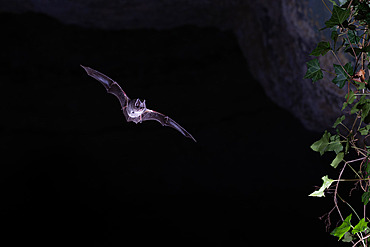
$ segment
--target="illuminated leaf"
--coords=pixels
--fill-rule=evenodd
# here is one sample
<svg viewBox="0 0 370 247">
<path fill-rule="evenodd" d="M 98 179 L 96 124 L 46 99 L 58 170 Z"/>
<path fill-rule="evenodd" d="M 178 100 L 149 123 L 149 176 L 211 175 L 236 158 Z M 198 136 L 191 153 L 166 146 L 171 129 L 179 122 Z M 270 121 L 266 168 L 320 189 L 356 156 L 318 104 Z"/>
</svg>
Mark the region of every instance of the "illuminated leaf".
<svg viewBox="0 0 370 247">
<path fill-rule="evenodd" d="M 323 183 L 319 190 L 315 191 L 308 196 L 322 197 L 325 197 L 324 192 L 327 188 L 329 188 L 334 181 L 334 180 L 328 178 L 327 174 L 326 176 L 322 177 Z"/>
<path fill-rule="evenodd" d="M 318 43 L 316 48 L 310 53 L 310 55 L 315 56 L 325 55 L 331 48 L 330 49 L 330 44 L 329 42 L 325 42 L 323 41 Z"/>
<path fill-rule="evenodd" d="M 341 161 L 342 161 L 344 156 L 344 152 L 339 152 L 334 160 L 332 161 L 331 166 L 335 168 L 337 168 L 337 167 Z"/>
<path fill-rule="evenodd" d="M 333 127 L 334 128 L 335 128 L 345 119 L 345 115 L 342 116 L 338 118 L 337 119 L 334 124 Z"/>
<path fill-rule="evenodd" d="M 326 27 L 329 28 L 339 25 L 341 25 L 350 15 L 350 9 L 343 9 L 337 6 L 333 6 L 333 9 L 331 18 L 327 21 L 325 23 Z"/>
<path fill-rule="evenodd" d="M 320 156 L 321 155 L 325 152 L 327 147 L 329 143 L 329 139 L 331 136 L 331 134 L 329 132 L 325 131 L 321 139 L 315 142 L 311 145 L 311 148 L 313 151 L 320 152 Z"/>
<path fill-rule="evenodd" d="M 331 81 L 335 84 L 340 88 L 344 88 L 342 87 L 346 84 L 345 83 L 349 78 L 348 74 L 351 75 L 352 75 L 353 71 L 352 65 L 349 63 L 347 63 L 347 64 L 342 67 L 342 66 L 335 64 L 333 64 L 334 69 L 336 74 L 336 77 Z"/>
<path fill-rule="evenodd" d="M 364 218 L 362 219 L 361 219 L 359 223 L 353 228 L 352 233 L 353 234 L 355 234 L 359 232 L 365 231 L 367 227 L 368 222 L 367 221 L 366 223 Z"/>
<path fill-rule="evenodd" d="M 323 78 L 323 74 L 321 68 L 320 69 L 320 64 L 318 59 L 314 59 L 307 62 L 306 63 L 307 67 L 307 71 L 304 77 L 304 79 L 312 79 L 313 82 L 317 81 Z"/>
<path fill-rule="evenodd" d="M 349 231 L 351 227 L 351 222 L 350 224 L 352 214 L 350 214 L 343 222 L 340 226 L 334 229 L 331 233 L 331 235 L 333 235 L 339 237 L 339 240 L 343 237 L 345 233 Z"/>
</svg>

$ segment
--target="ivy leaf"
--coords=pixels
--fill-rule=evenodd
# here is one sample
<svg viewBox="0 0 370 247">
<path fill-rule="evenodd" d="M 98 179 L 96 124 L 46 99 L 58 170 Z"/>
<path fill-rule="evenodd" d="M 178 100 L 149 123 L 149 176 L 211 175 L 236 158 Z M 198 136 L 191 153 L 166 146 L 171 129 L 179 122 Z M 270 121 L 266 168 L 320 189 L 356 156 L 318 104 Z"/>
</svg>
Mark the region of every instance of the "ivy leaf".
<svg viewBox="0 0 370 247">
<path fill-rule="evenodd" d="M 342 112 L 348 105 L 352 104 L 357 97 L 353 91 L 351 89 L 348 95 L 348 92 L 345 97 L 346 101 L 346 102 L 343 103 Z"/>
<path fill-rule="evenodd" d="M 367 175 L 369 175 L 370 173 L 370 163 L 368 159 L 366 161 L 367 163 L 365 171 L 366 171 Z"/>
<path fill-rule="evenodd" d="M 365 21 L 368 25 L 370 22 L 370 16 L 368 14 L 370 10 L 370 7 L 369 7 L 367 2 L 363 2 L 358 5 L 358 12 L 355 18 L 358 20 L 360 20 Z"/>
<path fill-rule="evenodd" d="M 360 38 L 360 37 L 357 36 L 357 32 L 354 30 L 349 30 L 347 34 L 348 34 L 349 42 L 351 42 L 351 44 L 357 44 L 359 42 Z M 349 44 L 347 38 L 346 40 L 346 44 L 350 45 Z"/>
<path fill-rule="evenodd" d="M 329 0 L 334 6 L 338 6 L 336 2 L 333 0 Z"/>
<path fill-rule="evenodd" d="M 325 197 L 324 192 L 327 188 L 329 188 L 334 181 L 334 180 L 328 178 L 328 176 L 327 175 L 322 177 L 323 183 L 319 190 L 315 191 L 308 196 L 323 197 Z"/>
<path fill-rule="evenodd" d="M 368 115 L 370 110 L 370 104 L 369 100 L 366 100 L 365 104 L 364 104 L 361 109 L 362 111 L 361 116 L 364 120 Z"/>
<path fill-rule="evenodd" d="M 367 52 L 365 51 L 367 50 L 356 47 L 352 47 L 348 45 L 347 46 L 347 47 L 344 52 L 348 53 L 353 56 L 355 57 L 354 53 L 355 54 L 357 55 L 355 56 L 359 56 L 362 52 Z"/>
<path fill-rule="evenodd" d="M 333 44 L 333 50 L 337 49 L 336 48 L 336 44 L 339 36 L 336 28 L 334 27 L 333 26 L 331 34 L 331 38 L 333 41 L 334 46 Z"/>
<path fill-rule="evenodd" d="M 366 98 L 364 94 L 363 96 L 361 96 L 360 100 L 353 106 L 350 112 L 352 114 L 353 114 L 361 110 L 363 105 L 366 103 Z"/>
<path fill-rule="evenodd" d="M 370 129 L 370 125 L 366 125 L 365 127 L 359 129 L 360 134 L 364 136 L 368 135 L 368 133 Z"/>
<path fill-rule="evenodd" d="M 346 84 L 345 83 L 349 78 L 348 73 L 350 76 L 353 72 L 353 69 L 351 64 L 349 63 L 345 64 L 342 69 L 342 66 L 335 64 L 333 64 L 336 75 L 336 77 L 331 81 L 335 84 L 340 88 L 344 88 L 342 87 Z"/>
<path fill-rule="evenodd" d="M 333 126 L 333 128 L 335 128 L 345 119 L 345 115 L 344 115 L 340 117 L 338 117 Z"/>
<path fill-rule="evenodd" d="M 313 82 L 317 81 L 323 78 L 323 74 L 321 68 L 320 69 L 320 64 L 318 59 L 314 59 L 307 62 L 306 63 L 307 67 L 307 71 L 304 77 L 304 79 L 309 79 L 311 78 Z"/>
<path fill-rule="evenodd" d="M 313 151 L 320 152 L 320 156 L 321 155 L 325 152 L 327 147 L 329 143 L 329 139 L 331 136 L 331 134 L 329 132 L 325 131 L 321 139 L 315 142 L 311 145 L 311 148 Z"/>
<path fill-rule="evenodd" d="M 343 237 L 345 233 L 349 231 L 351 227 L 351 222 L 350 224 L 352 214 L 350 214 L 343 222 L 340 226 L 334 229 L 330 234 L 335 236 L 339 237 L 339 240 Z"/>
<path fill-rule="evenodd" d="M 367 205 L 369 201 L 370 197 L 370 192 L 365 192 L 364 194 L 363 192 L 362 198 L 361 196 L 362 202 L 365 204 L 363 205 Z"/>
<path fill-rule="evenodd" d="M 367 227 L 368 222 L 367 221 L 366 223 L 364 218 L 362 219 L 361 219 L 357 225 L 353 228 L 352 233 L 353 234 L 355 234 L 359 232 L 365 231 Z"/>
<path fill-rule="evenodd" d="M 352 114 L 353 114 L 361 110 L 361 116 L 363 119 L 365 123 L 369 123 L 370 119 L 368 118 L 370 110 L 370 99 L 366 99 L 365 95 L 363 95 L 360 99 L 352 108 L 350 112 Z"/>
<path fill-rule="evenodd" d="M 344 236 L 342 240 L 344 242 L 351 242 L 353 239 L 353 237 L 351 233 L 347 232 L 344 234 Z"/>
<path fill-rule="evenodd" d="M 324 151 L 333 151 L 337 154 L 341 151 L 343 150 L 343 146 L 340 141 L 340 137 L 338 134 L 330 137 L 330 142 L 329 142 L 326 150 Z"/>
<path fill-rule="evenodd" d="M 350 141 L 349 137 L 346 141 L 345 150 L 345 154 L 348 154 L 349 148 L 349 139 Z"/>
<path fill-rule="evenodd" d="M 331 166 L 335 168 L 337 168 L 337 167 L 342 160 L 343 160 L 344 156 L 344 152 L 339 152 L 334 160 L 332 161 Z"/>
<path fill-rule="evenodd" d="M 316 56 L 324 55 L 331 49 L 330 44 L 331 43 L 327 42 L 322 41 L 318 43 L 317 46 L 309 55 Z"/>
<path fill-rule="evenodd" d="M 325 22 L 326 28 L 330 28 L 335 26 L 340 25 L 350 16 L 350 9 L 343 9 L 337 6 L 333 6 L 333 9 L 331 18 L 327 21 Z"/>
</svg>

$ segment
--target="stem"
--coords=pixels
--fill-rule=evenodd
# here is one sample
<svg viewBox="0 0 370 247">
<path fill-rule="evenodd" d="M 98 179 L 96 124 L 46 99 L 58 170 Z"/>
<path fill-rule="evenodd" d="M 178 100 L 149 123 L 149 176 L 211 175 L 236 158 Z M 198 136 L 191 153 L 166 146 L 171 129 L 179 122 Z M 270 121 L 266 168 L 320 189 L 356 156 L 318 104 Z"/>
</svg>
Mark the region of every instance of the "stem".
<svg viewBox="0 0 370 247">
<path fill-rule="evenodd" d="M 334 180 L 335 181 L 346 182 L 350 182 L 365 181 L 369 181 L 370 179 L 368 178 L 364 179 L 346 179 Z"/>
<path fill-rule="evenodd" d="M 348 132 L 350 132 L 349 128 L 345 125 L 342 123 L 339 124 L 344 127 Z"/>
<path fill-rule="evenodd" d="M 340 179 L 347 164 L 348 163 L 345 163 L 339 175 L 338 180 L 336 184 L 334 195 L 334 203 L 337 210 L 339 214 L 342 221 L 344 221 L 344 219 L 338 206 L 337 199 L 338 192 L 337 192 L 338 190 Z"/>
<path fill-rule="evenodd" d="M 339 193 L 338 196 L 342 201 L 343 202 L 347 204 L 351 209 L 357 217 L 360 221 L 361 219 L 357 213 L 351 205 L 342 198 L 339 196 Z"/>
<path fill-rule="evenodd" d="M 333 50 L 331 50 L 332 53 L 338 62 L 339 64 L 346 73 L 349 79 L 350 77 L 351 79 L 351 74 L 350 76 L 343 66 L 341 62 Z"/>
<path fill-rule="evenodd" d="M 356 63 L 357 65 L 358 59 L 358 58 L 355 52 L 351 42 L 350 41 L 348 34 L 348 30 L 346 33 L 347 34 L 345 34 L 349 43 L 353 53 L 355 57 Z"/>
<path fill-rule="evenodd" d="M 359 176 L 359 180 L 357 181 L 360 181 L 364 179 L 354 170 L 352 166 L 350 166 L 347 162 L 348 165 L 351 169 L 357 176 L 358 178 Z"/>
<path fill-rule="evenodd" d="M 352 247 L 354 247 L 359 243 L 364 241 L 362 240 L 364 240 L 370 237 L 370 234 L 367 235 L 361 239 L 356 242 Z"/>
<path fill-rule="evenodd" d="M 346 161 L 347 164 L 355 162 L 366 159 L 366 157 L 361 157 L 363 158 L 359 158 L 354 160 Z"/>
<path fill-rule="evenodd" d="M 326 1 L 322 0 L 323 3 L 330 13 L 332 14 L 332 12 L 325 2 Z"/>
</svg>

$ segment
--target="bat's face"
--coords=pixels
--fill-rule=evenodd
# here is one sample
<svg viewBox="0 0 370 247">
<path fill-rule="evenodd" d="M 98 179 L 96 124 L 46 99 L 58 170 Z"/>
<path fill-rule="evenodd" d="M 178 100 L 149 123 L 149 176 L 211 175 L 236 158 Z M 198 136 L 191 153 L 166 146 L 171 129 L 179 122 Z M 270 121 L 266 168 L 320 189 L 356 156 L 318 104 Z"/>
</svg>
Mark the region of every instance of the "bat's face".
<svg viewBox="0 0 370 247">
<path fill-rule="evenodd" d="M 139 117 L 147 108 L 146 109 L 145 99 L 144 101 L 140 101 L 140 99 L 132 100 L 131 100 L 128 105 L 127 110 L 128 115 L 133 118 Z"/>
</svg>

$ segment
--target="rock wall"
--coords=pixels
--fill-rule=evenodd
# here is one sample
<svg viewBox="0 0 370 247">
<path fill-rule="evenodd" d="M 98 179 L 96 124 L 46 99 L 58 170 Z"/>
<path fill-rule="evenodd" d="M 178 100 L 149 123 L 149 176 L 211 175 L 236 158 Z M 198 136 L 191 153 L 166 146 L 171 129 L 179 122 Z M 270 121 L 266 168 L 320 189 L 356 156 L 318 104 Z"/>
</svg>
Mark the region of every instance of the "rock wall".
<svg viewBox="0 0 370 247">
<path fill-rule="evenodd" d="M 340 107 L 344 93 L 340 90 L 327 79 L 313 85 L 310 80 L 302 80 L 306 70 L 305 62 L 310 59 L 308 55 L 318 39 L 316 32 L 317 27 L 313 25 L 315 18 L 312 13 L 316 12 L 310 0 L 261 0 L 257 1 L 235 0 L 167 0 L 156 1 L 140 0 L 51 0 L 47 1 L 41 0 L 0 0 L 0 11 L 21 13 L 30 11 L 44 13 L 56 18 L 65 24 L 75 24 L 80 26 L 107 29 L 126 29 L 147 28 L 166 29 L 182 25 L 213 26 L 222 29 L 232 29 L 235 33 L 253 76 L 262 84 L 268 96 L 280 106 L 292 112 L 308 129 L 320 131 L 330 126 L 340 113 Z M 326 58 L 321 60 L 322 65 L 332 63 L 330 59 Z"/>
</svg>

